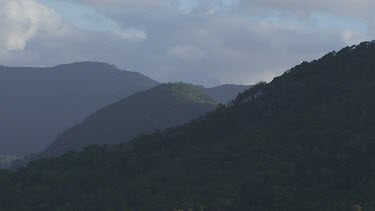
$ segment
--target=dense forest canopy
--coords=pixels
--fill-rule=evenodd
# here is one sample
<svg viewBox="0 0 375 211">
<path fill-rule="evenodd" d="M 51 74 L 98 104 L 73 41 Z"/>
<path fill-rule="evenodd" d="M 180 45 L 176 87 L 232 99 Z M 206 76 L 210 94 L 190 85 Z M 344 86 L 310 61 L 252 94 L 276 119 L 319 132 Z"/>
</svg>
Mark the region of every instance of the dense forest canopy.
<svg viewBox="0 0 375 211">
<path fill-rule="evenodd" d="M 269 83 L 260 83 L 244 92 L 228 105 L 221 105 L 212 112 L 187 124 L 150 135 L 139 136 L 128 145 L 108 146 L 91 146 L 79 153 L 69 153 L 56 158 L 38 160 L 16 172 L 3 171 L 0 175 L 0 207 L 4 210 L 62 210 L 228 210 L 331 210 L 374 210 L 375 203 L 375 43 L 366 42 L 357 46 L 344 48 L 338 52 L 329 53 L 319 60 L 302 63 Z"/>
</svg>

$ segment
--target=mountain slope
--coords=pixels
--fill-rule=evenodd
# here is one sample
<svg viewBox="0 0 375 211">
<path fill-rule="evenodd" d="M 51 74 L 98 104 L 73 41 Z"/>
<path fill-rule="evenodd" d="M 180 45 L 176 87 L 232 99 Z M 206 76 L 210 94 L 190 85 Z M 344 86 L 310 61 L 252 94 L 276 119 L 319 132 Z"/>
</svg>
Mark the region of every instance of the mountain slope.
<svg viewBox="0 0 375 211">
<path fill-rule="evenodd" d="M 151 135 L 140 136 L 127 145 L 120 145 L 116 147 L 104 147 L 92 146 L 79 153 L 72 153 L 56 158 L 39 160 L 16 172 L 4 172 L 0 174 L 0 207 L 5 210 L 187 210 L 301 210 L 372 210 L 375 205 L 375 111 L 375 43 L 365 42 L 358 46 L 345 48 L 337 53 L 333 52 L 316 61 L 302 63 L 268 84 L 261 82 L 240 95 L 228 106 L 221 106 L 214 111 L 188 124 Z"/>
<path fill-rule="evenodd" d="M 160 130 L 188 122 L 214 109 L 216 102 L 203 92 L 200 87 L 182 83 L 177 83 L 173 84 L 164 84 L 135 94 L 120 101 L 103 108 L 93 114 L 80 124 L 63 132 L 52 145 L 45 150 L 41 155 L 57 155 L 72 150 L 81 150 L 82 148 L 92 144 L 114 144 L 125 143 L 142 133 L 151 133 L 158 129 Z"/>
<path fill-rule="evenodd" d="M 138 73 L 119 70 L 115 67 L 104 63 L 92 62 L 81 62 L 72 64 L 60 65 L 55 67 L 45 68 L 7 67 L 0 66 L 0 153 L 8 154 L 15 153 L 25 153 L 38 152 L 44 148 L 64 129 L 72 126 L 87 116 L 91 113 L 104 106 L 136 92 L 150 88 L 157 85 L 158 83 Z"/>
</svg>

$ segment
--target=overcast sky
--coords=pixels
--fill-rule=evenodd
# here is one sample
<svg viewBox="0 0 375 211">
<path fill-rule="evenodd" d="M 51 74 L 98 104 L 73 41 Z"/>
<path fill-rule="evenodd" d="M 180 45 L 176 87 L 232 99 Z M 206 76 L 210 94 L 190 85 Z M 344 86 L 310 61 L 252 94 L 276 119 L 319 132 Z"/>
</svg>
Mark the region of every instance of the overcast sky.
<svg viewBox="0 0 375 211">
<path fill-rule="evenodd" d="M 139 72 L 162 82 L 171 81 L 184 81 L 211 86 L 223 83 L 252 84 L 262 80 L 268 81 L 296 64 L 318 58 L 329 52 L 350 45 L 357 44 L 362 41 L 375 39 L 375 0 L 370 0 L 0 0 L 0 64 L 12 66 L 48 66 L 85 60 L 109 62 L 120 68 Z"/>
</svg>

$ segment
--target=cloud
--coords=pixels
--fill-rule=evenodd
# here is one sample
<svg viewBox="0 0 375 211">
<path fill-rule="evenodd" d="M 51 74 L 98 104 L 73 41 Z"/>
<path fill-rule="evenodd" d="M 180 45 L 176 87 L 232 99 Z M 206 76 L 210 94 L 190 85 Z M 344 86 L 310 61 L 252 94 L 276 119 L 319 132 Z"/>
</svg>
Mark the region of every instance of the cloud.
<svg viewBox="0 0 375 211">
<path fill-rule="evenodd" d="M 112 6 L 119 7 L 117 6 L 134 7 L 165 7 L 166 5 L 193 8 L 196 10 L 201 10 L 211 11 L 214 9 L 230 8 L 236 10 L 253 11 L 261 8 L 270 12 L 288 11 L 292 13 L 311 13 L 315 12 L 346 15 L 359 16 L 373 15 L 373 9 L 375 5 L 375 2 L 371 0 L 306 0 L 303 1 L 299 0 L 158 0 L 160 1 L 154 0 L 74 0 L 74 2 L 79 2 L 85 4 L 96 6 Z M 73 0 L 64 0 L 67 1 L 73 2 Z"/>
<path fill-rule="evenodd" d="M 142 41 L 146 39 L 147 39 L 147 33 L 141 30 L 133 28 L 127 28 L 129 29 L 124 29 L 116 31 L 114 31 L 114 34 L 117 35 L 123 39 L 128 40 Z"/>
<path fill-rule="evenodd" d="M 204 58 L 204 57 L 206 53 L 201 49 L 195 46 L 185 45 L 176 45 L 167 49 L 167 55 L 172 57 L 184 60 L 193 60 L 200 59 Z"/>
<path fill-rule="evenodd" d="M 245 9 L 254 8 L 262 8 L 267 10 L 271 9 L 279 11 L 288 11 L 294 13 L 299 13 L 303 12 L 312 13 L 314 12 L 336 14 L 344 15 L 363 16 L 373 14 L 371 9 L 375 6 L 375 2 L 371 0 L 314 0 L 306 0 L 302 1 L 298 0 L 250 0 L 248 1 L 240 1 L 240 6 Z"/>
<path fill-rule="evenodd" d="M 212 14 L 205 12 L 192 11 L 188 13 L 182 13 L 176 10 L 160 11 L 155 11 L 151 14 L 144 8 L 131 12 L 107 14 L 123 25 L 141 23 L 148 31 L 148 40 L 132 54 L 145 61 L 142 65 L 132 63 L 140 59 L 133 58 L 127 60 L 127 64 L 135 69 L 162 81 L 186 80 L 192 82 L 213 85 L 219 83 L 254 83 L 260 80 L 269 80 L 294 65 L 305 60 L 315 59 L 327 52 L 344 46 L 353 40 L 357 41 L 357 34 L 345 28 L 319 27 L 312 21 L 304 22 L 294 21 L 287 18 L 274 20 L 275 19 L 245 17 L 225 12 L 219 12 Z M 346 31 L 348 35 L 344 37 Z"/>
<path fill-rule="evenodd" d="M 305 60 L 315 59 L 330 51 L 365 40 L 371 39 L 375 34 L 374 14 L 371 9 L 375 6 L 375 2 L 367 0 L 313 0 L 167 0 L 39 0 L 0 0 L 0 15 L 7 18 L 0 18 L 0 24 L 8 30 L 0 29 L 0 48 L 8 53 L 0 52 L 0 64 L 16 65 L 44 66 L 83 60 L 97 60 L 114 64 L 122 68 L 140 72 L 160 81 L 186 81 L 210 86 L 222 83 L 238 83 L 251 84 L 261 80 L 269 80 L 291 67 Z M 19 9 L 14 17 L 8 14 L 15 10 L 7 8 L 9 2 L 16 2 L 34 9 Z M 41 3 L 50 2 L 49 7 L 58 2 L 71 5 L 70 9 L 58 10 L 61 5 L 57 4 L 56 11 Z M 90 15 L 73 15 L 72 7 L 77 14 L 86 9 Z M 63 34 L 59 29 L 69 27 Z"/>
<path fill-rule="evenodd" d="M 58 36 L 64 32 L 66 28 L 59 14 L 47 7 L 43 6 L 43 5 L 32 0 L 0 0 L 0 50 L 4 51 L 17 50 L 23 50 L 30 39 L 41 33 L 50 35 L 51 36 Z"/>
</svg>

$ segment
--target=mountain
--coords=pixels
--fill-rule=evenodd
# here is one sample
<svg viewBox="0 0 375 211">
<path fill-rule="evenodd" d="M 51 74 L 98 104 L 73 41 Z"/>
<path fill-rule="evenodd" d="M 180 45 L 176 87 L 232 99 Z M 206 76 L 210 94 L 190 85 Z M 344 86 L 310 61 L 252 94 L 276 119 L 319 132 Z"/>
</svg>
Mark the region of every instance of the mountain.
<svg viewBox="0 0 375 211">
<path fill-rule="evenodd" d="M 214 109 L 217 103 L 207 95 L 204 92 L 200 87 L 184 83 L 171 83 L 160 85 L 145 91 L 142 91 L 101 109 L 90 116 L 81 123 L 65 131 L 57 138 L 58 139 L 41 154 L 45 156 L 58 155 L 73 150 L 78 151 L 89 145 L 96 144 L 102 145 L 105 144 L 114 144 L 125 143 L 129 141 L 142 133 L 151 133 L 155 131 L 186 123 Z"/>
<path fill-rule="evenodd" d="M 211 96 L 212 98 L 218 102 L 223 103 L 225 104 L 230 102 L 232 100 L 240 93 L 251 87 L 252 86 L 240 85 L 229 84 L 225 84 L 216 87 L 210 88 L 205 88 L 204 91 L 207 95 Z"/>
<path fill-rule="evenodd" d="M 138 73 L 120 70 L 113 66 L 108 64 L 95 62 L 80 62 L 76 63 L 44 68 L 12 67 L 8 67 L 0 66 L 0 153 L 6 154 L 19 153 L 33 153 L 38 152 L 44 148 L 53 141 L 59 132 L 66 128 L 70 127 L 79 122 L 93 112 L 104 106 L 117 101 L 136 92 L 148 89 L 157 85 L 158 83 Z"/>
<path fill-rule="evenodd" d="M 300 64 L 268 83 L 259 83 L 241 94 L 227 106 L 221 105 L 213 111 L 187 124 L 150 135 L 139 136 L 127 145 L 109 146 L 91 146 L 78 153 L 69 153 L 56 158 L 41 159 L 16 172 L 2 171 L 0 175 L 0 208 L 7 211 L 20 210 L 154 210 L 240 210 L 266 211 L 277 210 L 283 211 L 350 210 L 372 210 L 375 206 L 375 70 L 375 42 L 364 42 L 357 46 L 348 47 L 336 52 L 331 52 L 320 59 Z"/>
<path fill-rule="evenodd" d="M 38 153 L 55 140 L 58 134 L 82 121 L 91 114 L 101 108 L 140 91 L 146 90 L 160 84 L 138 73 L 121 70 L 112 65 L 98 62 L 78 62 L 75 63 L 43 68 L 19 67 L 10 67 L 0 66 L 0 153 L 7 154 L 19 153 L 23 154 Z M 218 102 L 225 103 L 234 97 L 248 86 L 234 85 L 224 85 L 222 86 L 208 89 L 201 87 L 205 92 Z"/>
</svg>

